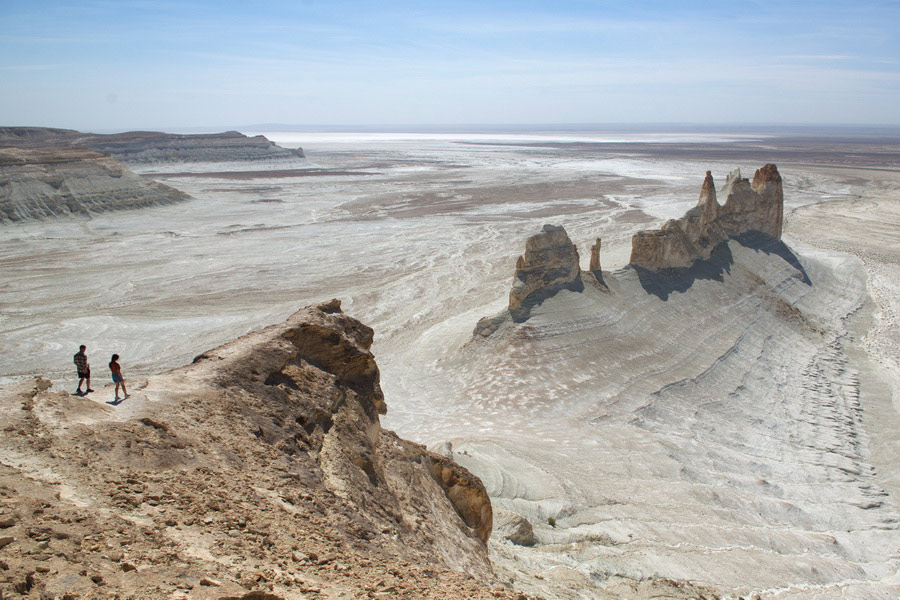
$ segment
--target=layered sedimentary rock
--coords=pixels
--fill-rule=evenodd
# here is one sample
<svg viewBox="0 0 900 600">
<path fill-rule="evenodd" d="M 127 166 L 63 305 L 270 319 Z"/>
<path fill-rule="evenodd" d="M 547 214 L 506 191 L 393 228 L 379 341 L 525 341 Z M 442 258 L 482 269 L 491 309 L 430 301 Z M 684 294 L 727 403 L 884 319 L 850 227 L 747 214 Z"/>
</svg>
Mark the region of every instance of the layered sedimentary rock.
<svg viewBox="0 0 900 600">
<path fill-rule="evenodd" d="M 719 205 L 712 175 L 708 171 L 702 186 L 698 203 L 681 218 L 667 221 L 660 229 L 639 231 L 633 236 L 630 264 L 650 270 L 688 267 L 696 260 L 708 259 L 714 248 L 722 242 L 752 231 L 761 232 L 777 240 L 781 237 L 783 218 L 783 197 L 782 180 L 775 165 L 768 164 L 756 171 L 752 183 L 741 176 L 739 168 L 729 175 L 720 195 L 726 198 L 724 204 Z"/>
<path fill-rule="evenodd" d="M 113 210 L 138 208 L 172 203 L 189 199 L 188 195 L 166 185 L 143 178 L 132 172 L 120 162 L 108 156 L 89 150 L 77 148 L 56 149 L 52 148 L 8 148 L 0 148 L 0 223 L 44 218 L 63 215 L 85 215 Z"/>
<path fill-rule="evenodd" d="M 305 158 L 302 149 L 291 149 L 280 147 L 261 135 L 249 137 L 235 131 L 212 134 L 173 134 L 160 132 L 140 131 L 111 134 L 82 133 L 74 130 L 33 127 L 0 127 L 0 146 L 6 145 L 24 147 L 44 146 L 59 147 L 82 147 L 106 153 L 127 164 L 143 164 L 197 162 L 230 162 L 295 160 Z"/>
<path fill-rule="evenodd" d="M 633 236 L 630 264 L 635 267 L 654 271 L 690 267 L 694 261 L 709 259 L 714 249 L 723 242 L 750 232 L 759 232 L 777 240 L 781 239 L 783 200 L 782 180 L 774 164 L 768 164 L 755 172 L 752 183 L 740 175 L 737 169 L 729 175 L 721 192 L 726 201 L 720 206 L 712 174 L 708 171 L 702 185 L 698 203 L 680 219 L 667 221 L 660 229 L 639 231 Z M 563 289 L 581 290 L 586 282 L 596 284 L 601 290 L 609 290 L 602 274 L 600 257 L 601 238 L 597 238 L 590 251 L 590 261 L 586 277 L 582 277 L 577 249 L 561 226 L 545 225 L 542 232 L 527 238 L 525 253 L 518 258 L 507 312 L 496 316 L 483 318 L 475 325 L 474 334 L 489 337 L 511 316 L 514 321 L 526 321 L 535 305 Z"/>
<path fill-rule="evenodd" d="M 553 293 L 577 284 L 580 276 L 579 258 L 577 250 L 563 227 L 548 224 L 543 227 L 542 232 L 527 238 L 525 252 L 517 259 L 514 284 L 509 296 L 509 311 L 514 319 L 519 320 L 527 318 L 532 304 Z"/>
<path fill-rule="evenodd" d="M 34 597 L 53 596 L 59 589 L 85 597 L 108 596 L 170 598 L 179 586 L 210 598 L 295 598 L 298 591 L 322 597 L 515 598 L 516 594 L 490 587 L 492 576 L 485 545 L 493 524 L 490 501 L 480 480 L 454 462 L 381 428 L 379 416 L 386 408 L 371 347 L 373 330 L 342 313 L 338 300 L 301 310 L 288 320 L 199 355 L 192 364 L 145 380 L 129 380 L 132 396 L 116 407 L 48 389 L 46 381 L 0 388 L 0 403 L 6 426 L 0 442 L 0 485 L 4 498 L 0 526 L 11 541 L 3 551 L 4 568 L 0 580 L 28 587 Z M 49 561 L 41 539 L 52 538 Z"/>
</svg>

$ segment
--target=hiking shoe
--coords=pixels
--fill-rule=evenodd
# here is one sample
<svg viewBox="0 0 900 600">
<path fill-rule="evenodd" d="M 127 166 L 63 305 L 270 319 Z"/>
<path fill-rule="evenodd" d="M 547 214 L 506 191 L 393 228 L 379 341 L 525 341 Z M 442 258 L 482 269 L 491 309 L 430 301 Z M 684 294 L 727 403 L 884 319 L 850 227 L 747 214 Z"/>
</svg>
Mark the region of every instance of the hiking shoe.
<svg viewBox="0 0 900 600">
<path fill-rule="evenodd" d="M 85 393 L 95 392 L 93 391 L 95 390 L 88 388 L 90 389 L 87 389 Z"/>
</svg>

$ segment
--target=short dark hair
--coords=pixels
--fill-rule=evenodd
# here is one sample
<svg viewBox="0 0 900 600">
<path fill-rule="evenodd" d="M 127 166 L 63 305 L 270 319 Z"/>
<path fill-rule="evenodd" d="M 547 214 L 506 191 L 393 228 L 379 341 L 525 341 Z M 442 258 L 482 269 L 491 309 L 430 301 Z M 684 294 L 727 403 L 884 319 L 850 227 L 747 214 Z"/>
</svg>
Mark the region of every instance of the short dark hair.
<svg viewBox="0 0 900 600">
<path fill-rule="evenodd" d="M 116 361 L 119 357 L 119 355 L 117 354 L 113 354 L 111 358 L 111 361 Z"/>
<path fill-rule="evenodd" d="M 86 346 L 84 345 L 80 345 L 79 349 L 80 351 L 84 351 L 86 348 Z"/>
</svg>

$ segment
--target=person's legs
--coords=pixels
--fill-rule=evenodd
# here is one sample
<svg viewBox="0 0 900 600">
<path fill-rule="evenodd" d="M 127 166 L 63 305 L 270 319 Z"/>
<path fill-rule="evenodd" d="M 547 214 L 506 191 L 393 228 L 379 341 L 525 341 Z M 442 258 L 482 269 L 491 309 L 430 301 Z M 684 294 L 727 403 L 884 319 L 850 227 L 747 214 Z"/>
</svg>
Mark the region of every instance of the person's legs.
<svg viewBox="0 0 900 600">
<path fill-rule="evenodd" d="M 79 375 L 79 380 L 77 388 L 76 393 L 82 393 L 81 386 L 85 379 L 84 377 Z M 90 388 L 89 379 L 88 381 L 88 389 Z"/>
<path fill-rule="evenodd" d="M 118 401 L 119 399 L 119 389 L 121 384 L 118 382 L 116 382 L 115 385 L 115 400 Z"/>
<path fill-rule="evenodd" d="M 86 393 L 89 393 L 94 391 L 95 390 L 91 389 L 90 382 L 90 372 L 88 372 L 86 379 Z M 79 383 L 79 387 L 80 389 L 80 385 Z"/>
<path fill-rule="evenodd" d="M 124 378 L 121 383 L 124 396 L 127 397 L 128 395 L 127 389 L 126 388 Z"/>
</svg>

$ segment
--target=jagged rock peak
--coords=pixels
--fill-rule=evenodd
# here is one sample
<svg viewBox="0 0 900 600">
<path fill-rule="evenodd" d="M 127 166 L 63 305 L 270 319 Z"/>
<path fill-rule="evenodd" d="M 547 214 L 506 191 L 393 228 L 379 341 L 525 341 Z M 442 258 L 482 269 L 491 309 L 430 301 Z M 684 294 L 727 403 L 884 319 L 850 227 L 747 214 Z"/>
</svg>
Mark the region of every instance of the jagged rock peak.
<svg viewBox="0 0 900 600">
<path fill-rule="evenodd" d="M 712 203 L 717 203 L 716 191 L 713 177 L 711 171 L 707 171 L 702 185 L 698 205 L 706 205 Z"/>
<path fill-rule="evenodd" d="M 545 297 L 579 282 L 580 269 L 577 249 L 563 227 L 548 224 L 543 226 L 542 231 L 526 239 L 526 252 L 517 259 L 514 284 L 510 293 L 509 312 L 515 320 L 523 320 L 527 318 L 532 305 Z"/>
<path fill-rule="evenodd" d="M 736 169 L 726 177 L 726 183 L 719 195 L 726 197 L 724 204 L 719 205 L 711 171 L 707 173 L 702 185 L 698 205 L 691 209 L 680 219 L 667 221 L 661 229 L 639 231 L 632 238 L 631 265 L 653 270 L 688 267 L 695 261 L 708 259 L 712 251 L 719 243 L 751 231 L 759 231 L 777 239 L 781 237 L 783 222 L 783 197 L 782 180 L 775 164 L 768 164 L 756 171 L 752 184 Z"/>
</svg>

